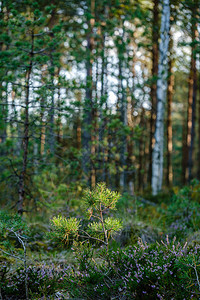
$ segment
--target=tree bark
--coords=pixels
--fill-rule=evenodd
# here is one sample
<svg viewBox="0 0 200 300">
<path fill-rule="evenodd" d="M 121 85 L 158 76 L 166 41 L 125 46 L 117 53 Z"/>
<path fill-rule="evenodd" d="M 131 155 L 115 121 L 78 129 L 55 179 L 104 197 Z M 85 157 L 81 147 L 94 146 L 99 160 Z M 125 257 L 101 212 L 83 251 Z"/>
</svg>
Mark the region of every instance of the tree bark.
<svg viewBox="0 0 200 300">
<path fill-rule="evenodd" d="M 192 57 L 191 68 L 192 68 L 191 72 L 193 77 L 192 98 L 192 118 L 191 137 L 191 141 L 189 147 L 188 167 L 188 180 L 190 181 L 193 177 L 192 171 L 193 165 L 193 156 L 194 148 L 195 130 L 196 112 L 196 108 L 197 88 L 197 77 L 196 58 L 196 47 L 195 43 L 198 35 L 197 27 L 198 25 L 196 20 L 197 16 L 196 17 L 196 12 L 198 8 L 197 2 L 195 2 L 195 5 L 192 10 L 192 20 L 193 18 L 192 25 Z"/>
<path fill-rule="evenodd" d="M 50 118 L 49 119 L 49 136 L 48 141 L 49 139 L 50 152 L 53 156 L 55 149 L 55 135 L 54 131 L 55 107 L 54 90 L 54 77 L 55 77 L 53 61 L 51 56 L 51 65 L 52 71 L 51 69 L 50 74 L 51 92 L 51 101 L 49 113 Z"/>
<path fill-rule="evenodd" d="M 152 192 L 154 196 L 160 191 L 162 187 L 163 173 L 163 158 L 164 136 L 164 114 L 166 98 L 167 78 L 167 55 L 169 43 L 170 18 L 170 5 L 169 0 L 164 0 L 162 5 L 161 28 L 161 41 L 159 47 L 159 54 L 160 54 L 158 70 L 157 93 L 157 112 L 155 134 L 155 144 L 153 149 L 152 164 Z"/>
<path fill-rule="evenodd" d="M 30 56 L 30 62 L 26 72 L 26 85 L 25 106 L 25 115 L 24 130 L 23 143 L 22 141 L 23 149 L 23 160 L 22 171 L 20 175 L 19 176 L 19 191 L 18 189 L 19 196 L 17 206 L 18 213 L 22 215 L 24 210 L 23 208 L 25 196 L 25 183 L 27 172 L 27 163 L 28 155 L 29 135 L 29 104 L 30 84 L 30 79 L 32 70 L 32 66 L 33 62 L 32 63 L 34 52 L 34 32 L 32 31 L 31 49 Z"/>
<path fill-rule="evenodd" d="M 197 161 L 200 161 L 200 71 L 198 74 L 198 93 L 199 97 L 198 102 L 198 151 L 197 156 L 198 154 Z M 198 164 L 197 175 L 198 180 L 200 180 L 200 164 Z M 199 62 L 200 60 L 200 52 L 199 54 Z"/>
<path fill-rule="evenodd" d="M 191 57 L 190 72 L 188 84 L 188 96 L 187 119 L 187 128 L 185 140 L 185 147 L 183 144 L 183 157 L 185 161 L 183 165 L 183 183 L 185 184 L 192 179 L 193 154 L 194 141 L 195 129 L 195 119 L 196 97 L 197 81 L 196 58 L 196 47 L 195 42 L 197 35 L 197 23 L 195 19 L 196 19 L 196 10 L 197 6 L 194 5 L 192 8 L 191 22 L 192 22 L 191 30 L 192 36 Z"/>
<path fill-rule="evenodd" d="M 172 35 L 170 33 L 169 51 L 169 55 L 168 78 L 167 98 L 167 171 L 166 182 L 168 187 L 172 186 L 173 180 L 172 158 L 172 146 L 173 148 L 172 139 L 172 103 L 173 99 L 174 81 L 174 77 L 172 67 L 173 69 L 173 60 L 172 55 L 173 55 L 172 51 L 173 45 Z"/>
<path fill-rule="evenodd" d="M 143 186 L 143 179 L 142 172 L 143 168 L 144 152 L 144 135 L 143 137 L 144 131 L 144 116 L 145 112 L 143 107 L 142 107 L 140 119 L 140 128 L 142 129 L 142 133 L 139 142 L 139 160 L 138 177 L 138 190 L 141 191 Z"/>
<path fill-rule="evenodd" d="M 86 97 L 84 105 L 83 121 L 82 140 L 82 167 L 85 178 L 89 186 L 95 184 L 95 175 L 94 170 L 91 170 L 91 152 L 94 152 L 94 147 L 92 150 L 90 144 L 92 139 L 91 134 L 92 119 L 93 111 L 93 53 L 94 45 L 93 28 L 95 20 L 93 16 L 93 18 L 88 18 L 88 25 L 87 44 L 87 48 L 86 71 Z M 92 0 L 88 3 L 90 3 L 90 7 L 88 7 L 88 11 L 93 15 L 95 6 L 95 2 L 96 1 Z"/>
<path fill-rule="evenodd" d="M 149 161 L 148 180 L 149 184 L 151 184 L 152 176 L 152 157 L 154 141 L 155 124 L 156 116 L 157 94 L 156 96 L 157 85 L 158 65 L 159 51 L 158 47 L 159 31 L 159 25 L 158 27 L 159 21 L 159 0 L 154 0 L 153 14 L 153 18 L 152 39 L 152 75 L 151 94 L 150 92 L 151 100 L 151 106 L 150 127 L 150 131 L 149 152 Z"/>
<path fill-rule="evenodd" d="M 118 57 L 119 63 L 118 61 L 119 73 L 119 91 L 118 95 L 119 99 L 118 100 L 120 111 L 120 120 L 122 124 L 122 126 L 126 126 L 127 124 L 127 105 L 125 91 L 123 82 L 124 76 L 124 63 L 123 59 L 125 50 L 124 33 L 125 29 L 123 24 L 123 32 L 118 51 Z M 120 173 L 120 186 L 122 190 L 126 190 L 126 172 L 125 168 L 126 164 L 126 158 L 125 153 L 127 150 L 127 139 L 125 135 L 122 138 L 121 142 L 120 153 L 120 165 L 122 169 Z"/>
</svg>

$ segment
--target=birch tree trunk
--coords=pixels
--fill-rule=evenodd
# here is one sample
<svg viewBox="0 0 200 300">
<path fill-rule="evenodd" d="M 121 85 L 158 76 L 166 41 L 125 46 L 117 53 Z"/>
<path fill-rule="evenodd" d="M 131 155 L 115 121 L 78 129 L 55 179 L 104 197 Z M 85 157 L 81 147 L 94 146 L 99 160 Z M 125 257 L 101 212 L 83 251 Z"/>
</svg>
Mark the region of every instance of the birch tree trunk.
<svg viewBox="0 0 200 300">
<path fill-rule="evenodd" d="M 159 56 L 160 54 L 159 61 L 158 71 L 157 92 L 157 112 L 155 134 L 155 143 L 153 151 L 152 160 L 152 192 L 154 196 L 160 191 L 162 187 L 163 171 L 163 157 L 164 135 L 164 115 L 166 98 L 167 80 L 168 71 L 167 62 L 167 57 L 169 42 L 170 18 L 170 4 L 169 0 L 163 0 L 162 5 L 161 28 L 161 36 L 160 34 L 161 41 L 159 47 Z"/>
</svg>

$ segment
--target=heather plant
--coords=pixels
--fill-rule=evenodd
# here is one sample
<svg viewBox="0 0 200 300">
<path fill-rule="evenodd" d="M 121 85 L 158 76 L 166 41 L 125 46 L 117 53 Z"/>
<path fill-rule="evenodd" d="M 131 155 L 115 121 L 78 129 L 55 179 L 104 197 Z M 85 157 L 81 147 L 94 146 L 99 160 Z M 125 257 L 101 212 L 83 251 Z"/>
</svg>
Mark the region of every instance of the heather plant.
<svg viewBox="0 0 200 300">
<path fill-rule="evenodd" d="M 44 296 L 45 297 L 51 295 L 53 295 L 56 291 L 58 289 L 62 286 L 62 278 L 65 273 L 65 270 L 56 269 L 55 265 L 48 266 L 44 264 L 41 266 L 29 266 L 27 269 L 29 288 L 29 293 L 30 299 L 38 299 Z M 25 283 L 24 285 L 25 280 L 25 276 L 23 268 L 18 267 L 15 272 L 10 274 L 8 278 L 6 279 L 2 285 L 2 294 L 7 297 L 11 297 L 15 294 L 15 299 L 26 299 Z"/>
<path fill-rule="evenodd" d="M 182 245 L 174 239 L 171 243 L 167 236 L 166 241 L 152 245 L 148 245 L 140 239 L 136 246 L 125 249 L 119 249 L 115 251 L 109 251 L 110 265 L 104 263 L 100 264 L 91 263 L 89 268 L 82 271 L 70 272 L 65 278 L 66 286 L 73 285 L 72 294 L 76 297 L 85 297 L 88 299 L 109 299 L 113 298 L 118 299 L 181 299 L 199 299 L 199 280 L 200 270 L 197 263 L 200 257 L 200 247 L 196 247 L 192 249 L 187 248 L 187 243 Z"/>
</svg>

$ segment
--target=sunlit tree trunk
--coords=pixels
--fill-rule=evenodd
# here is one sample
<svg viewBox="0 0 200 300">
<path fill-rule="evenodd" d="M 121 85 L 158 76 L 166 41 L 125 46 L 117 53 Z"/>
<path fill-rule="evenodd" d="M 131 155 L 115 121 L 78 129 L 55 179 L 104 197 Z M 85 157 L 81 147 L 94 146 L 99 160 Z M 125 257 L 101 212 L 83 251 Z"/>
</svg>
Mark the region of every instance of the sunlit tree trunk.
<svg viewBox="0 0 200 300">
<path fill-rule="evenodd" d="M 155 144 L 153 149 L 152 164 L 152 192 L 155 196 L 162 188 L 163 172 L 163 159 L 164 137 L 164 115 L 166 98 L 167 78 L 168 71 L 167 66 L 167 56 L 169 41 L 170 19 L 170 5 L 169 0 L 164 0 L 162 3 L 161 29 L 161 37 L 160 35 L 161 41 L 159 47 L 159 55 L 160 53 L 158 70 L 157 93 L 157 112 L 155 134 Z"/>
</svg>

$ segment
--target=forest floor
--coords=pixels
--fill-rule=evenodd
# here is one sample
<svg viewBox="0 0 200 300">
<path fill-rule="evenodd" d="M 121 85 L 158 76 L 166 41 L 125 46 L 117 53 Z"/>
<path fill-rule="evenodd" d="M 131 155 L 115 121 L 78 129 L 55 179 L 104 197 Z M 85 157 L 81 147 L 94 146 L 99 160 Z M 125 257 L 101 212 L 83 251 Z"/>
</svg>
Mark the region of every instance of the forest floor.
<svg viewBox="0 0 200 300">
<path fill-rule="evenodd" d="M 110 215 L 122 221 L 123 226 L 110 243 L 108 254 L 99 244 L 91 243 L 82 247 L 81 243 L 77 246 L 70 241 L 66 244 L 49 238 L 49 219 L 59 211 L 45 213 L 41 216 L 35 215 L 25 219 L 29 229 L 27 237 L 27 253 L 26 262 L 28 267 L 25 273 L 24 268 L 24 262 L 2 254 L 0 258 L 1 262 L 0 274 L 1 278 L 1 299 L 115 299 L 199 299 L 200 291 L 199 275 L 200 277 L 199 256 L 200 232 L 199 228 L 200 222 L 200 184 L 195 182 L 192 186 L 187 186 L 180 190 L 174 190 L 156 197 L 146 195 L 140 196 L 132 196 L 125 194 L 119 199 L 116 209 Z M 81 199 L 76 199 L 73 206 L 61 208 L 62 214 L 68 216 L 77 216 L 83 219 L 84 212 L 81 205 L 76 205 L 77 203 L 81 204 Z M 13 241 L 12 254 L 23 256 L 22 246 Z M 26 294 L 26 272 L 28 285 L 28 298 Z"/>
</svg>

